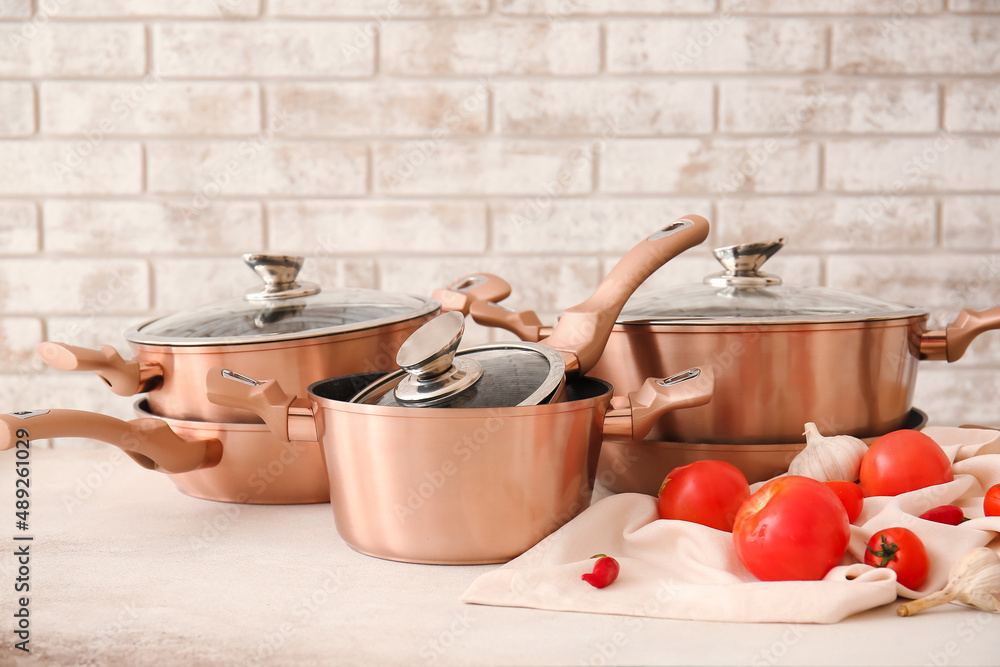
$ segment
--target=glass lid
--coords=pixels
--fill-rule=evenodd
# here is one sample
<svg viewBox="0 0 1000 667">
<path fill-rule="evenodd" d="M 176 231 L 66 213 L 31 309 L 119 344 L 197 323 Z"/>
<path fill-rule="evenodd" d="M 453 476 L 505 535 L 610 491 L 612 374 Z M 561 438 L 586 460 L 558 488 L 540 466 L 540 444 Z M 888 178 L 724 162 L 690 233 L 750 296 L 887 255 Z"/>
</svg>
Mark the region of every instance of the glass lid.
<svg viewBox="0 0 1000 667">
<path fill-rule="evenodd" d="M 242 259 L 265 281 L 263 287 L 249 290 L 242 299 L 234 299 L 167 316 L 136 327 L 125 334 L 128 341 L 138 344 L 192 346 L 256 343 L 296 339 L 361 330 L 408 320 L 435 312 L 439 305 L 430 299 L 350 287 L 323 293 L 318 285 L 296 281 L 304 258 L 279 255 L 245 254 Z"/>
<path fill-rule="evenodd" d="M 785 238 L 773 241 L 724 247 L 713 252 L 724 268 L 724 272 L 704 278 L 703 284 L 684 285 L 634 297 L 628 302 L 617 322 L 623 324 L 690 324 L 703 325 L 726 324 L 754 324 L 850 322 L 906 318 L 927 314 L 925 310 L 824 287 L 794 287 L 782 285 L 781 278 L 759 271 L 760 267 L 784 245 Z"/>
<path fill-rule="evenodd" d="M 350 402 L 392 407 L 475 408 L 493 408 L 546 403 L 561 385 L 565 374 L 565 362 L 557 351 L 544 345 L 517 343 L 480 346 L 459 352 L 458 348 L 464 329 L 464 314 L 455 310 L 431 320 L 414 332 L 399 349 L 396 360 L 401 369 L 381 378 L 355 396 Z"/>
</svg>

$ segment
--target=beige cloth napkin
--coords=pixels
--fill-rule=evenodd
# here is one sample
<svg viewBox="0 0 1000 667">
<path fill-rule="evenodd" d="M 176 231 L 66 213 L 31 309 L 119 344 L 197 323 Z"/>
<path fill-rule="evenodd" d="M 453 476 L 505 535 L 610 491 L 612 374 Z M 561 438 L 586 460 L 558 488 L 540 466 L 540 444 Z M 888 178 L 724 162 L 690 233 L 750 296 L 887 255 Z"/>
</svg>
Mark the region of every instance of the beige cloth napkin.
<svg viewBox="0 0 1000 667">
<path fill-rule="evenodd" d="M 834 623 L 856 613 L 894 601 L 899 596 L 915 598 L 943 588 L 951 565 L 971 548 L 988 545 L 1000 552 L 1000 517 L 984 517 L 982 507 L 985 490 L 1000 482 L 1000 431 L 933 427 L 924 430 L 953 460 L 955 481 L 893 497 L 867 498 L 861 515 L 852 526 L 849 548 L 841 564 L 831 570 L 821 582 L 759 582 L 736 559 L 731 534 L 689 522 L 658 519 L 655 497 L 631 493 L 614 495 L 601 500 L 517 559 L 478 577 L 462 596 L 465 603 L 678 619 L 742 622 L 793 622 Z M 863 565 L 865 546 L 876 530 L 899 525 L 915 531 L 927 547 L 931 565 L 927 582 L 916 592 L 897 584 L 893 571 Z M 599 552 L 616 557 L 622 568 L 617 582 L 601 590 L 582 582 L 581 575 L 594 567 L 590 557 Z M 971 520 L 956 527 L 918 519 L 926 510 L 945 504 L 959 505 Z"/>
</svg>

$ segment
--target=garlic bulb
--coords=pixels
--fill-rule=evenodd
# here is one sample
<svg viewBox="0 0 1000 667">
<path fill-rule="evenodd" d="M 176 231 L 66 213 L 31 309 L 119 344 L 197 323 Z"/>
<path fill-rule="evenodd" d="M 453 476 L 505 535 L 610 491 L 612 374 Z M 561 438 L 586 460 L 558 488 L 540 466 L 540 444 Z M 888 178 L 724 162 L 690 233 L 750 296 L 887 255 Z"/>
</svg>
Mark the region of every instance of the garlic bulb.
<svg viewBox="0 0 1000 667">
<path fill-rule="evenodd" d="M 902 605 L 896 609 L 899 616 L 909 616 L 932 607 L 955 601 L 961 602 L 985 611 L 1000 613 L 1000 556 L 990 548 L 980 547 L 970 551 L 953 565 L 949 574 L 949 582 L 943 590 Z"/>
<path fill-rule="evenodd" d="M 822 437 L 814 423 L 810 422 L 805 425 L 806 447 L 790 462 L 788 474 L 810 477 L 821 482 L 839 480 L 852 482 L 858 479 L 862 458 L 867 450 L 867 445 L 860 439 L 845 435 Z"/>
</svg>

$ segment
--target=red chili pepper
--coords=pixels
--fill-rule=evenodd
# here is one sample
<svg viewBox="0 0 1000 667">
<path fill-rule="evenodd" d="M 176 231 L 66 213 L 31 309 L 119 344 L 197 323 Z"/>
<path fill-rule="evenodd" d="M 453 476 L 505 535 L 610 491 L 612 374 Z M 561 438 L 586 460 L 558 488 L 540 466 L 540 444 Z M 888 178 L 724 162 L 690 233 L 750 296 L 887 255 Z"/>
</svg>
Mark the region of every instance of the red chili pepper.
<svg viewBox="0 0 1000 667">
<path fill-rule="evenodd" d="M 944 505 L 929 510 L 920 515 L 920 518 L 949 525 L 960 525 L 965 519 L 962 509 L 953 505 Z"/>
<path fill-rule="evenodd" d="M 602 588 L 608 586 L 616 580 L 620 571 L 619 563 L 615 559 L 604 554 L 598 554 L 591 557 L 597 559 L 592 572 L 583 574 L 582 579 L 596 588 Z"/>
</svg>

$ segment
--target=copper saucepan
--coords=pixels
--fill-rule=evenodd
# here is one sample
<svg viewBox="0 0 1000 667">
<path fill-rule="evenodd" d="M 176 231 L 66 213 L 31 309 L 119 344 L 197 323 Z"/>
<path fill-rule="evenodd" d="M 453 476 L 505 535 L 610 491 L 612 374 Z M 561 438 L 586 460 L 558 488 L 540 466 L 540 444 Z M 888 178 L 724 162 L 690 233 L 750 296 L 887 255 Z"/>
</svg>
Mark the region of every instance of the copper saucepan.
<svg viewBox="0 0 1000 667">
<path fill-rule="evenodd" d="M 157 418 L 151 414 L 145 400 L 139 400 L 134 407 L 140 418 L 126 421 L 95 413 L 76 410 L 38 410 L 0 415 L 0 450 L 13 448 L 18 440 L 36 440 L 64 437 L 85 437 L 115 445 L 144 468 L 168 474 L 179 490 L 188 495 L 209 500 L 256 504 L 290 504 L 327 502 L 330 496 L 327 476 L 321 448 L 315 442 L 286 441 L 276 438 L 264 423 L 217 424 Z"/>
<path fill-rule="evenodd" d="M 204 397 L 204 377 L 209 368 L 221 364 L 245 373 L 278 377 L 287 386 L 302 394 L 311 382 L 334 375 L 393 369 L 395 353 L 408 335 L 443 309 L 437 300 L 365 289 L 322 289 L 317 285 L 296 280 L 303 258 L 278 255 L 247 254 L 243 259 L 264 281 L 264 287 L 250 290 L 244 297 L 178 313 L 139 325 L 126 333 L 126 338 L 135 351 L 135 358 L 125 360 L 110 344 L 97 349 L 78 347 L 59 342 L 43 342 L 38 350 L 45 363 L 60 370 L 95 371 L 115 393 L 126 397 L 147 391 L 150 408 L 156 415 L 178 419 L 220 423 L 255 422 L 257 417 L 245 411 L 210 404 Z M 511 293 L 509 285 L 495 276 L 481 274 L 434 293 L 446 300 L 444 310 L 467 310 L 476 299 L 501 300 Z"/>
<path fill-rule="evenodd" d="M 903 427 L 911 414 L 919 360 L 958 360 L 975 337 L 987 330 L 1000 328 L 1000 306 L 983 312 L 964 310 L 945 331 L 927 330 L 929 311 L 826 288 L 786 287 L 778 277 L 760 272 L 760 266 L 783 246 L 783 240 L 718 248 L 715 253 L 725 270 L 698 283 L 633 297 L 617 320 L 601 358 L 591 373 L 612 383 L 618 393 L 628 393 L 647 377 L 694 365 L 713 368 L 718 384 L 710 405 L 665 415 L 649 434 L 650 441 L 730 445 L 801 443 L 804 423 L 815 422 L 823 432 L 872 437 Z M 537 340 L 549 332 L 532 312 L 514 313 L 488 303 L 477 303 L 469 311 L 477 323 L 509 329 L 526 340 Z"/>
<path fill-rule="evenodd" d="M 310 408 L 294 407 L 275 381 L 258 382 L 217 371 L 209 383 L 211 398 L 256 410 L 282 440 L 319 440 L 325 452 L 332 507 L 338 533 L 355 550 L 376 557 L 409 562 L 440 564 L 469 564 L 503 562 L 517 556 L 585 509 L 590 503 L 602 440 L 606 437 L 639 438 L 665 411 L 703 404 L 712 396 L 712 373 L 693 369 L 666 380 L 652 380 L 630 396 L 630 408 L 609 410 L 613 389 L 604 381 L 579 376 L 566 384 L 566 401 L 538 405 L 494 408 L 429 408 L 387 407 L 349 402 L 357 392 L 382 377 L 377 373 L 334 378 L 313 384 L 309 391 Z"/>
</svg>

